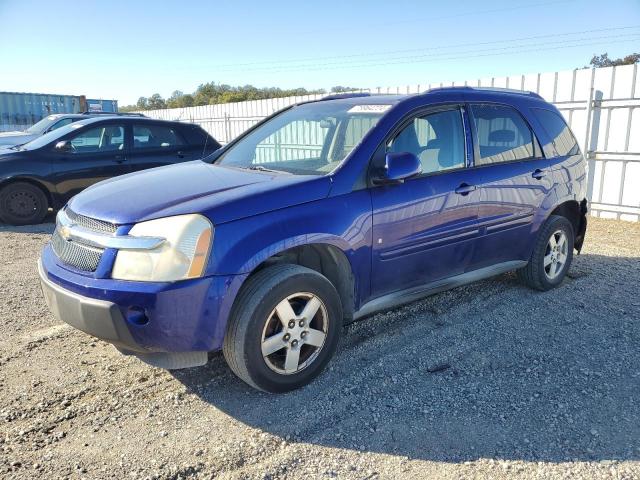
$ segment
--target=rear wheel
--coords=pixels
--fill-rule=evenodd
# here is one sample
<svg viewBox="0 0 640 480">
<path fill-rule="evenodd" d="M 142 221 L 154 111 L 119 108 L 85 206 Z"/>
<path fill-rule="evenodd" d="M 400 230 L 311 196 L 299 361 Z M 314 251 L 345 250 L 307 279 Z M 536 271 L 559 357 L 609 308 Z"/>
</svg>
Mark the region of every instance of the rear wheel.
<svg viewBox="0 0 640 480">
<path fill-rule="evenodd" d="M 546 291 L 559 285 L 563 280 L 571 264 L 573 255 L 574 235 L 573 227 L 570 221 L 565 217 L 553 215 L 548 219 L 539 232 L 531 257 L 527 266 L 518 271 L 518 276 L 526 285 L 539 290 Z"/>
<path fill-rule="evenodd" d="M 48 201 L 46 196 L 42 190 L 36 186 L 25 182 L 16 182 L 6 186 L 0 190 L 0 221 L 14 225 L 24 225 L 41 223 L 45 217 L 48 211 Z"/>
<path fill-rule="evenodd" d="M 224 356 L 233 372 L 251 386 L 269 392 L 284 392 L 298 388 L 312 381 L 323 369 L 334 354 L 342 328 L 342 311 L 339 297 L 333 285 L 321 273 L 296 265 L 276 265 L 262 270 L 249 279 L 238 296 L 229 323 L 223 347 Z"/>
</svg>

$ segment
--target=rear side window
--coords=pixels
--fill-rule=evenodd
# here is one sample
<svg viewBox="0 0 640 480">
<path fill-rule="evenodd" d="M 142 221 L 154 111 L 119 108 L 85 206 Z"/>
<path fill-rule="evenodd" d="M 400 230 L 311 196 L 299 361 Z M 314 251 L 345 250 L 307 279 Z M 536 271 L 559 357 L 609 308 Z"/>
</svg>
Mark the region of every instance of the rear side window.
<svg viewBox="0 0 640 480">
<path fill-rule="evenodd" d="M 166 148 L 184 145 L 184 142 L 176 130 L 169 127 L 158 125 L 133 125 L 133 131 L 134 149 L 155 148 Z"/>
<path fill-rule="evenodd" d="M 563 117 L 553 111 L 535 108 L 532 111 L 551 140 L 551 142 L 542 146 L 544 153 L 547 158 L 559 156 L 566 156 L 578 154 L 580 150 L 575 138 L 570 130 Z"/>
<path fill-rule="evenodd" d="M 480 156 L 476 161 L 476 165 L 483 165 L 513 161 L 526 159 L 534 157 L 534 140 L 530 129 L 520 114 L 514 109 L 508 106 L 492 105 L 472 105 L 471 108 L 473 116 Z"/>
</svg>

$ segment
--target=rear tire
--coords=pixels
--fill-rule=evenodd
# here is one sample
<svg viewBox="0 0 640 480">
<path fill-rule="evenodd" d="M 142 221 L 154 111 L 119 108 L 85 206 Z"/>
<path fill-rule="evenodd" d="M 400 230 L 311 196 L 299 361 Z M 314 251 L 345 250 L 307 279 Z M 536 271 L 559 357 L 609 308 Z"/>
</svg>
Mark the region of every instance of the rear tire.
<svg viewBox="0 0 640 480">
<path fill-rule="evenodd" d="M 561 284 L 569 269 L 573 258 L 574 240 L 574 232 L 572 224 L 567 218 L 562 216 L 552 215 L 541 228 L 528 264 L 517 272 L 518 277 L 523 283 L 532 288 L 543 291 L 549 290 Z"/>
<path fill-rule="evenodd" d="M 320 374 L 335 352 L 342 328 L 342 310 L 339 295 L 329 280 L 316 271 L 297 265 L 286 264 L 268 267 L 249 278 L 236 299 L 228 324 L 223 346 L 223 354 L 231 370 L 241 379 L 255 388 L 272 393 L 284 392 L 296 389 L 307 384 Z"/>
<path fill-rule="evenodd" d="M 24 182 L 16 182 L 8 185 L 0 190 L 0 220 L 11 225 L 27 225 L 41 223 L 47 214 L 49 206 L 47 198 L 43 191 L 35 185 Z"/>
</svg>

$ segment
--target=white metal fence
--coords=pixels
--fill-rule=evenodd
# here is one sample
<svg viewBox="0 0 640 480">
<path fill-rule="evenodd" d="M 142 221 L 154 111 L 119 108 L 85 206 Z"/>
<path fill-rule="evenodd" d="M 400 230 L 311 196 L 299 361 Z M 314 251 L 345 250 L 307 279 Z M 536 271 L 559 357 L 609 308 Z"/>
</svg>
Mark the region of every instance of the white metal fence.
<svg viewBox="0 0 640 480">
<path fill-rule="evenodd" d="M 25 125 L 23 124 L 19 125 L 17 124 L 7 123 L 3 123 L 1 124 L 0 125 L 0 132 L 5 132 L 20 131 L 25 130 Z"/>
<path fill-rule="evenodd" d="M 432 88 L 447 86 L 465 86 L 502 87 L 534 91 L 556 105 L 566 118 L 589 161 L 589 177 L 588 188 L 592 215 L 640 222 L 640 81 L 637 64 L 610 68 L 588 69 L 478 79 L 464 81 L 366 89 L 372 93 L 417 93 Z M 146 111 L 146 115 L 155 118 L 198 123 L 222 143 L 226 143 L 263 118 L 284 107 L 297 102 L 322 98 L 323 95 L 302 96 L 174 109 Z"/>
</svg>

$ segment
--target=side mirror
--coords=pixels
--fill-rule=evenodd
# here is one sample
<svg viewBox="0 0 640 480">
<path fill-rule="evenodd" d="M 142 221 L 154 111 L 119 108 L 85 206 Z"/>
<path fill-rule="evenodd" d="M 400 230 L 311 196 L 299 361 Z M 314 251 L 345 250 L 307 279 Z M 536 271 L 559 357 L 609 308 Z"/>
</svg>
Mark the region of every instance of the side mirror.
<svg viewBox="0 0 640 480">
<path fill-rule="evenodd" d="M 56 143 L 55 148 L 57 150 L 61 152 L 68 152 L 72 151 L 72 145 L 70 141 L 66 140 L 64 141 L 60 141 Z"/>
<path fill-rule="evenodd" d="M 386 154 L 385 161 L 385 166 L 380 176 L 376 179 L 375 183 L 383 184 L 386 183 L 401 183 L 405 180 L 416 176 L 422 173 L 422 166 L 420 160 L 415 154 L 408 152 L 391 152 Z"/>
</svg>

